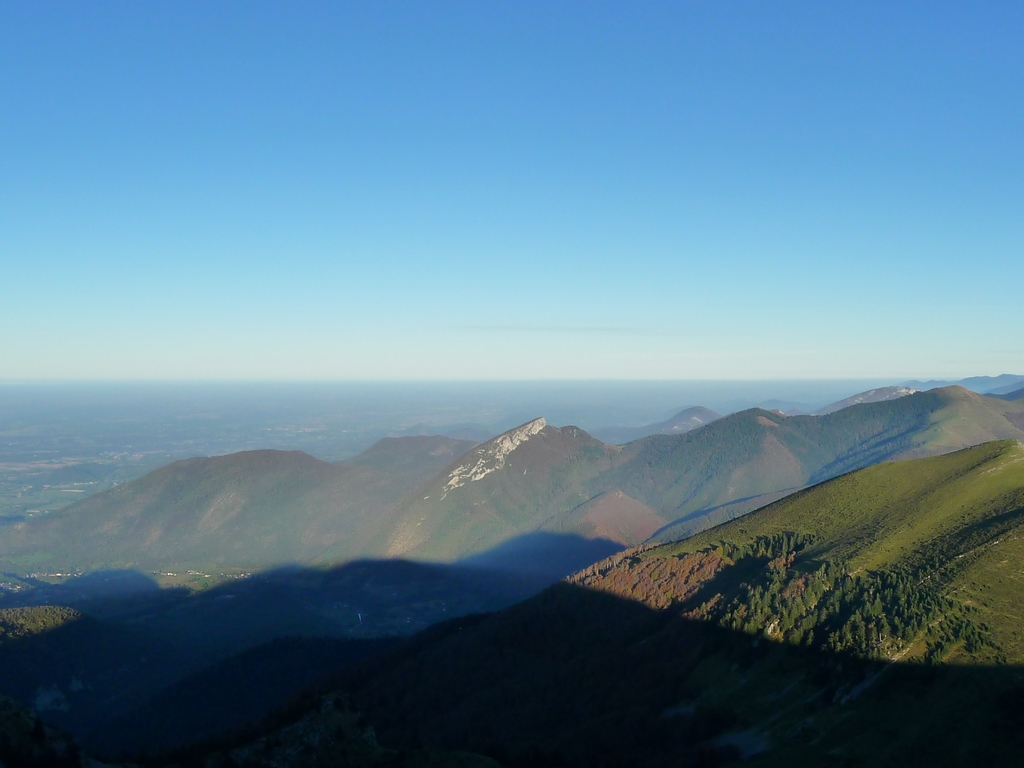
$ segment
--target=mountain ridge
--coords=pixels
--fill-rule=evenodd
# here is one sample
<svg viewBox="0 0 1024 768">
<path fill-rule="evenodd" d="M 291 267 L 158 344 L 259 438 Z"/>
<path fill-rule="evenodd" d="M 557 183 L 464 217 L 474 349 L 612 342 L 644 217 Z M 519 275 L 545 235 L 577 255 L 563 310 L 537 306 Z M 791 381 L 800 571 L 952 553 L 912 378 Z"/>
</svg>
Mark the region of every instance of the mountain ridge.
<svg viewBox="0 0 1024 768">
<path fill-rule="evenodd" d="M 456 466 L 464 457 L 420 489 L 397 510 L 398 523 L 384 527 L 382 552 L 432 560 L 452 560 L 498 544 L 501 537 L 533 531 L 553 531 L 606 536 L 627 545 L 636 544 L 635 532 L 627 535 L 584 519 L 600 497 L 614 494 L 621 509 L 643 528 L 664 521 L 655 531 L 687 534 L 707 525 L 703 520 L 716 509 L 719 517 L 746 512 L 773 497 L 876 462 L 937 454 L 994 439 L 1023 439 L 1024 432 L 1016 423 L 1016 412 L 1024 408 L 955 387 L 870 403 L 857 404 L 823 416 L 793 416 L 754 408 L 734 414 L 678 436 L 652 435 L 620 447 L 605 445 L 577 427 L 556 428 L 536 419 L 515 429 L 537 428 L 505 454 L 500 467 L 496 462 L 468 484 L 454 478 L 473 469 Z M 540 461 L 538 448 L 558 438 L 561 447 Z M 495 441 L 475 447 L 468 455 L 488 453 Z"/>
<path fill-rule="evenodd" d="M 817 411 L 814 415 L 826 415 L 835 411 L 858 404 L 885 401 L 913 394 L 921 390 L 910 387 L 898 386 L 870 389 L 831 404 Z"/>
<path fill-rule="evenodd" d="M 636 427 L 604 427 L 591 430 L 590 434 L 606 443 L 620 445 L 655 434 L 680 434 L 703 426 L 721 417 L 719 413 L 701 406 L 692 406 L 681 410 L 670 418 L 663 421 Z"/>
<path fill-rule="evenodd" d="M 914 380 L 903 382 L 900 386 L 912 387 L 920 390 L 924 390 L 954 386 L 960 386 L 981 394 L 993 393 L 1006 387 L 1024 386 L 1024 375 L 1008 374 L 1004 373 L 997 376 L 977 376 L 956 380 L 938 380 L 920 381 Z"/>
<path fill-rule="evenodd" d="M 453 562 L 494 548 L 513 538 L 545 532 L 587 536 L 619 546 L 635 546 L 641 533 L 684 536 L 745 513 L 786 493 L 877 462 L 940 454 L 996 439 L 1024 439 L 1024 399 L 983 396 L 957 386 L 855 405 L 821 416 L 791 416 L 761 409 L 742 411 L 678 435 L 652 435 L 622 446 L 608 446 L 575 426 L 555 427 L 536 417 L 478 446 L 434 436 L 386 439 L 345 465 L 331 465 L 302 453 L 256 452 L 176 463 L 100 496 L 88 498 L 61 513 L 13 524 L 0 542 L 0 563 L 15 573 L 48 561 L 61 569 L 140 565 L 153 569 L 199 562 L 196 567 L 258 567 L 286 562 L 339 562 L 359 557 L 410 557 L 433 562 Z"/>
</svg>

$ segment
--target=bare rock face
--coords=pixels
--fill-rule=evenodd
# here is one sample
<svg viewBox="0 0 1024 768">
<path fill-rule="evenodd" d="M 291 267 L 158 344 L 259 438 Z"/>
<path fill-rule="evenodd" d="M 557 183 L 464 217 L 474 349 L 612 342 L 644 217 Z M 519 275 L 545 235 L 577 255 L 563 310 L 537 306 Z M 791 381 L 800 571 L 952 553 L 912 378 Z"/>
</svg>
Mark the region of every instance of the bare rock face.
<svg viewBox="0 0 1024 768">
<path fill-rule="evenodd" d="M 469 483 L 480 480 L 489 474 L 504 467 L 508 456 L 532 437 L 541 432 L 547 425 L 545 418 L 538 418 L 502 434 L 473 450 L 467 456 L 467 461 L 453 470 L 444 486 L 442 500 L 452 491 Z"/>
</svg>

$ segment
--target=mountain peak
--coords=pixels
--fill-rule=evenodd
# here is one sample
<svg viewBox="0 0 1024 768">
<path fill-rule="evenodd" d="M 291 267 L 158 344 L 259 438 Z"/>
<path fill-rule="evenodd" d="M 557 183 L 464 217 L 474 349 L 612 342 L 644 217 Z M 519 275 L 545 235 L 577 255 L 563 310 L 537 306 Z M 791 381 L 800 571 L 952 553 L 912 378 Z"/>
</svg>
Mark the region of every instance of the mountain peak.
<svg viewBox="0 0 1024 768">
<path fill-rule="evenodd" d="M 956 400 L 974 402 L 980 401 L 984 396 L 959 384 L 953 384 L 951 385 L 937 388 L 932 391 L 949 400 Z"/>
<path fill-rule="evenodd" d="M 547 426 L 546 420 L 542 417 L 521 425 L 501 434 L 473 450 L 467 455 L 466 460 L 451 472 L 443 488 L 442 500 L 452 491 L 469 483 L 474 482 L 504 467 L 507 457 L 519 447 L 538 434 Z"/>
</svg>

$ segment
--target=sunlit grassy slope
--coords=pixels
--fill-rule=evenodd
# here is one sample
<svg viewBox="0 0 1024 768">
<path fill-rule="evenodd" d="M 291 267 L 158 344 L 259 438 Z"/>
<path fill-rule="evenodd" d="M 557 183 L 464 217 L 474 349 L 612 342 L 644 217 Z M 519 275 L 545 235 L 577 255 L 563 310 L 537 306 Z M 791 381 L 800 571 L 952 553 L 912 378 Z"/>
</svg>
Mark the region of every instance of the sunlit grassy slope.
<svg viewBox="0 0 1024 768">
<path fill-rule="evenodd" d="M 835 479 L 796 494 L 745 517 L 680 542 L 638 554 L 640 562 L 676 557 L 726 543 L 736 545 L 783 532 L 807 536 L 813 539 L 801 551 L 796 565 L 810 571 L 824 560 L 843 562 L 851 573 L 900 569 L 923 574 L 946 595 L 979 610 L 979 620 L 988 626 L 1009 660 L 1024 663 L 1024 640 L 1020 618 L 1024 615 L 1024 445 L 1014 441 L 999 441 L 924 460 L 880 464 Z"/>
<path fill-rule="evenodd" d="M 997 441 L 937 457 L 909 462 L 885 463 L 848 474 L 797 493 L 752 514 L 680 542 L 646 554 L 693 551 L 716 541 L 734 541 L 786 531 L 815 535 L 819 542 L 804 549 L 804 556 L 843 558 L 854 568 L 878 568 L 901 564 L 914 564 L 918 552 L 950 535 L 963 542 L 964 530 L 1024 504 L 1024 445 L 1015 441 Z"/>
</svg>

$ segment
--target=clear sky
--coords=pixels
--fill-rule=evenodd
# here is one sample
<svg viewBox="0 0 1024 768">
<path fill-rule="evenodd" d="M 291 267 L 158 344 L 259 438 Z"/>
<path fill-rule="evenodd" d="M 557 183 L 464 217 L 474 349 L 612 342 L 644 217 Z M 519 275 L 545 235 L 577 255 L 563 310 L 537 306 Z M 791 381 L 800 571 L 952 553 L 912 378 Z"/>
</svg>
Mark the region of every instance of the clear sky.
<svg viewBox="0 0 1024 768">
<path fill-rule="evenodd" d="M 506 2 L 12 2 L 0 4 L 0 378 L 374 379 L 951 377 L 1024 371 L 1024 3 Z"/>
</svg>

